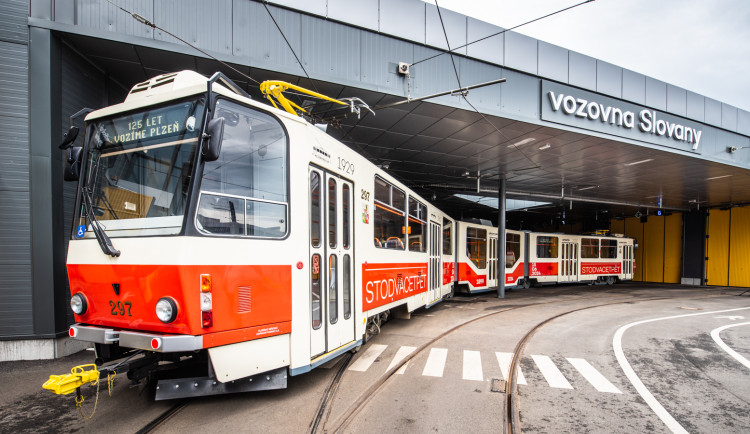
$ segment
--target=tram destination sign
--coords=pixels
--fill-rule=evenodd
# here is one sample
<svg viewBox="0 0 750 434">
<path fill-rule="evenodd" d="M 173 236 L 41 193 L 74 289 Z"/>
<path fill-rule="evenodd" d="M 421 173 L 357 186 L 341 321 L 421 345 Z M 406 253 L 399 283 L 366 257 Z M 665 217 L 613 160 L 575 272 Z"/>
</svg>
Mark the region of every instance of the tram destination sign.
<svg viewBox="0 0 750 434">
<path fill-rule="evenodd" d="M 705 140 L 702 124 L 662 112 L 612 98 L 543 80 L 542 84 L 541 119 L 548 121 L 618 136 L 691 152 L 699 152 L 699 148 Z"/>
</svg>

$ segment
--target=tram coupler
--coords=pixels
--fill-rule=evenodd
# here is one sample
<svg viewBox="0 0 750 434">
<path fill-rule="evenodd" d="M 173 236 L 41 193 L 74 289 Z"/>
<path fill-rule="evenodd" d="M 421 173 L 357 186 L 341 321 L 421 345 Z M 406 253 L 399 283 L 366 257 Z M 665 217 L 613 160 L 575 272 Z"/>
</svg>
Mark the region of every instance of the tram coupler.
<svg viewBox="0 0 750 434">
<path fill-rule="evenodd" d="M 100 372 L 95 364 L 86 364 L 73 367 L 70 374 L 56 375 L 50 375 L 50 378 L 41 386 L 45 389 L 50 390 L 59 395 L 66 395 L 75 392 L 80 395 L 80 387 L 89 383 L 94 383 L 98 381 L 100 377 Z"/>
</svg>

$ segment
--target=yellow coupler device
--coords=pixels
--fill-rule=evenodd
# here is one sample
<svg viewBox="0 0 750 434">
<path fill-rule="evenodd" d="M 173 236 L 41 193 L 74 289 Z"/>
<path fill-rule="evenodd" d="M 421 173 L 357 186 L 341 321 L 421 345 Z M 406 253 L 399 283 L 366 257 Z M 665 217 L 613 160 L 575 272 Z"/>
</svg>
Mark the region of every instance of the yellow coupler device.
<svg viewBox="0 0 750 434">
<path fill-rule="evenodd" d="M 87 364 L 77 366 L 71 369 L 71 373 L 63 375 L 50 375 L 50 378 L 41 386 L 45 389 L 50 390 L 59 395 L 65 395 L 76 392 L 76 406 L 81 412 L 81 407 L 84 400 L 79 387 L 89 383 L 97 383 L 97 397 L 96 401 L 98 402 L 98 389 L 100 374 L 95 364 Z M 81 413 L 83 417 L 87 419 L 93 416 L 93 411 L 90 416 L 86 416 Z M 96 410 L 96 402 L 93 410 Z"/>
</svg>

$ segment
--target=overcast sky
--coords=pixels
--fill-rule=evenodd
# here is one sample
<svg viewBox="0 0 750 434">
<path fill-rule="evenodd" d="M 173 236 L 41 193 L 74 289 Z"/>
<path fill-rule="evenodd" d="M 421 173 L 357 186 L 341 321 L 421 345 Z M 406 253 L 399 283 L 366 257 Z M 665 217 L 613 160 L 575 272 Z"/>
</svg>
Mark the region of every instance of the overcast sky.
<svg viewBox="0 0 750 434">
<path fill-rule="evenodd" d="M 597 0 L 515 30 L 520 33 L 632 70 L 735 106 L 750 111 L 750 0 Z M 438 0 L 439 6 L 506 28 L 511 27 L 578 3 L 584 0 Z M 436 0 L 424 0 L 433 5 Z"/>
</svg>

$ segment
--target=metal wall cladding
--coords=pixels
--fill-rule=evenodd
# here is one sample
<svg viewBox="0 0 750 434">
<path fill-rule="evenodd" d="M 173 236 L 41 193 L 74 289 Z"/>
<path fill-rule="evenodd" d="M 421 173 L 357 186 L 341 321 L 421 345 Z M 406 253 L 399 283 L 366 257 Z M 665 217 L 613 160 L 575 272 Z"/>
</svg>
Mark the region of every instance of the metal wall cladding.
<svg viewBox="0 0 750 434">
<path fill-rule="evenodd" d="M 467 56 L 498 65 L 504 65 L 504 53 L 505 35 L 502 28 L 468 17 L 467 23 Z"/>
<path fill-rule="evenodd" d="M 622 98 L 638 104 L 645 104 L 645 81 L 646 77 L 644 75 L 625 69 L 623 71 L 623 83 Z"/>
<path fill-rule="evenodd" d="M 28 2 L 22 7 L 16 2 L 3 2 L 0 6 L 3 21 L 0 32 L 0 56 L 3 60 L 0 66 L 0 119 L 0 205 L 0 277 L 0 326 L 0 337 L 32 334 L 33 329 L 31 277 L 31 236 L 30 229 L 29 140 L 28 117 L 29 105 L 28 82 Z"/>
<path fill-rule="evenodd" d="M 420 1 L 386 0 L 380 0 L 379 19 L 379 31 L 386 34 L 391 35 L 420 43 L 424 43 L 425 39 L 425 10 L 427 3 Z"/>
<path fill-rule="evenodd" d="M 596 59 L 571 51 L 569 54 L 569 84 L 589 89 L 596 89 Z"/>
<path fill-rule="evenodd" d="M 269 5 L 268 12 L 261 3 L 243 0 L 235 0 L 233 6 L 233 55 L 250 60 L 246 63 L 259 68 L 274 70 L 279 69 L 283 71 L 296 71 L 304 76 L 292 52 L 300 53 L 301 43 L 301 14 Z M 279 26 L 288 40 L 289 46 L 274 23 L 274 19 Z M 269 10 L 273 18 L 269 17 Z"/>
<path fill-rule="evenodd" d="M 508 81 L 502 85 L 502 112 L 517 118 L 517 117 L 538 118 L 541 110 L 540 105 L 540 98 L 529 98 L 528 95 L 538 95 L 540 87 L 538 78 L 505 69 L 503 75 Z"/>
<path fill-rule="evenodd" d="M 504 66 L 533 74 L 537 74 L 537 65 L 538 61 L 537 50 L 537 40 L 533 38 L 517 33 L 511 32 L 505 33 L 505 51 Z"/>
<path fill-rule="evenodd" d="M 3 0 L 0 4 L 0 41 L 20 43 L 24 44 L 28 43 L 28 27 L 27 22 L 29 15 L 29 0 Z"/>
<path fill-rule="evenodd" d="M 705 116 L 705 122 L 712 125 L 717 126 L 721 126 L 722 118 L 722 113 L 721 109 L 722 103 L 713 99 L 709 98 L 704 98 Z"/>
<path fill-rule="evenodd" d="M 737 115 L 738 109 L 722 102 L 722 106 L 721 110 L 722 114 L 722 118 L 721 127 L 727 129 L 731 131 L 737 131 Z"/>
<path fill-rule="evenodd" d="M 408 77 L 397 72 L 398 62 L 414 63 L 414 51 L 413 44 L 394 38 L 384 38 L 380 35 L 367 32 L 361 32 L 361 81 L 368 84 L 395 94 L 406 95 L 408 91 Z"/>
<path fill-rule="evenodd" d="M 622 96 L 622 68 L 612 64 L 603 61 L 597 60 L 597 81 L 596 90 L 601 93 L 619 98 Z"/>
<path fill-rule="evenodd" d="M 569 51 L 563 48 L 543 41 L 539 41 L 538 48 L 538 71 L 539 75 L 543 76 L 556 81 L 567 83 L 569 79 L 569 69 L 568 65 Z"/>
<path fill-rule="evenodd" d="M 274 0 L 270 3 L 273 3 L 299 10 L 303 10 L 309 13 L 323 17 L 327 16 L 327 6 L 328 0 Z"/>
<path fill-rule="evenodd" d="M 738 112 L 738 126 L 737 131 L 738 133 L 750 136 L 750 112 L 739 109 Z"/>
<path fill-rule="evenodd" d="M 462 81 L 461 85 L 465 87 L 470 85 L 484 83 L 502 78 L 505 78 L 506 71 L 493 65 L 470 59 L 461 58 L 460 62 L 462 74 Z M 502 83 L 489 86 L 473 89 L 468 92 L 467 98 L 469 102 L 481 112 L 496 115 L 500 115 L 502 104 L 502 92 L 507 83 Z M 468 111 L 474 109 L 465 104 Z"/>
<path fill-rule="evenodd" d="M 645 104 L 650 107 L 660 110 L 666 111 L 667 107 L 667 96 L 666 83 L 662 81 L 654 79 L 650 77 L 646 77 L 646 99 Z"/>
<path fill-rule="evenodd" d="M 347 0 L 328 0 L 328 18 L 341 21 L 351 25 L 361 27 L 375 31 L 379 31 L 379 0 L 359 0 L 355 1 Z"/>
<path fill-rule="evenodd" d="M 695 120 L 703 122 L 705 119 L 705 99 L 703 96 L 690 91 L 686 91 L 686 116 Z"/>
<path fill-rule="evenodd" d="M 153 29 L 137 21 L 131 16 L 105 0 L 76 0 L 76 21 L 77 25 L 88 28 L 147 38 L 153 38 Z M 121 0 L 116 4 L 129 11 L 138 14 L 150 21 L 154 21 L 154 0 Z"/>
<path fill-rule="evenodd" d="M 232 0 L 214 0 L 209 2 L 198 0 L 162 0 L 153 2 L 153 12 L 154 22 L 167 31 L 204 50 L 226 54 L 232 54 L 232 28 L 230 24 L 232 20 Z M 160 30 L 155 29 L 154 39 L 180 44 L 175 38 Z"/>
<path fill-rule="evenodd" d="M 301 16 L 301 23 L 302 34 L 301 49 L 298 53 L 307 73 L 319 79 L 336 81 L 345 83 L 359 81 L 361 73 L 360 68 L 360 34 L 362 30 L 308 16 Z"/>
<path fill-rule="evenodd" d="M 682 116 L 686 116 L 687 110 L 687 92 L 685 89 L 672 85 L 667 84 L 667 111 L 674 114 Z"/>
<path fill-rule="evenodd" d="M 449 42 L 451 50 L 455 53 L 466 55 L 466 16 L 443 8 L 438 12 L 437 8 L 431 5 L 426 5 L 426 28 L 425 43 L 430 46 L 437 47 L 444 50 L 448 49 Z M 446 34 L 448 42 L 446 43 Z"/>
</svg>

